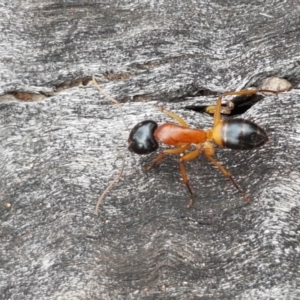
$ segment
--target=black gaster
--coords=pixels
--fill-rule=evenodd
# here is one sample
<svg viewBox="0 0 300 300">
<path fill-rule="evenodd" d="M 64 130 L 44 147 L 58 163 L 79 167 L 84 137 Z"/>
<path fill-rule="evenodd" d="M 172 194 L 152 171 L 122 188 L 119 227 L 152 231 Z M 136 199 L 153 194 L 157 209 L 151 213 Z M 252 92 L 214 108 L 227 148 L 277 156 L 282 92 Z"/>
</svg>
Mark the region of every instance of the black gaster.
<svg viewBox="0 0 300 300">
<path fill-rule="evenodd" d="M 158 127 L 157 123 L 151 120 L 147 120 L 141 122 L 134 126 L 130 133 L 128 140 L 129 145 L 128 149 L 133 152 L 137 154 L 147 154 L 153 152 L 158 149 L 158 144 L 154 136 L 155 131 Z"/>
<path fill-rule="evenodd" d="M 222 129 L 222 137 L 224 142 L 224 146 L 231 149 L 240 150 L 249 150 L 257 148 L 264 144 L 268 141 L 268 137 L 265 131 L 260 127 L 256 124 L 250 121 L 242 119 L 235 119 L 229 120 L 224 122 L 224 125 Z"/>
</svg>

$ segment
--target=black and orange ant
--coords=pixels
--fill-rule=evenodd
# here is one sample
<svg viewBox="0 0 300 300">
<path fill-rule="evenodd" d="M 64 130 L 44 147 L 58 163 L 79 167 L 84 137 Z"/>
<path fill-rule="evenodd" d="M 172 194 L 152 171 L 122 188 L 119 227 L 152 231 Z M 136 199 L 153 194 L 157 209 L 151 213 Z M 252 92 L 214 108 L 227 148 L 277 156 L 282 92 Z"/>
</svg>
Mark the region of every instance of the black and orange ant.
<svg viewBox="0 0 300 300">
<path fill-rule="evenodd" d="M 239 192 L 244 195 L 246 201 L 250 200 L 237 184 L 228 170 L 221 165 L 214 157 L 215 150 L 214 143 L 219 146 L 237 150 L 251 150 L 259 147 L 263 145 L 268 141 L 268 137 L 265 131 L 259 126 L 253 122 L 243 119 L 239 119 L 221 120 L 221 101 L 223 97 L 237 95 L 253 95 L 259 93 L 278 93 L 274 91 L 254 89 L 256 90 L 245 90 L 234 92 L 227 92 L 222 94 L 218 97 L 216 105 L 214 109 L 214 115 L 213 128 L 206 130 L 190 128 L 188 124 L 180 117 L 174 113 L 164 109 L 162 106 L 159 107 L 161 111 L 179 123 L 179 125 L 172 123 L 165 123 L 159 126 L 155 121 L 150 120 L 146 120 L 139 123 L 131 130 L 128 140 L 129 146 L 129 150 L 137 154 L 148 154 L 157 150 L 159 146 L 158 142 L 175 147 L 161 151 L 151 164 L 144 168 L 149 171 L 167 155 L 180 154 L 179 163 L 182 179 L 192 197 L 187 206 L 189 209 L 193 203 L 193 192 L 190 186 L 186 170 L 183 162 L 189 161 L 194 159 L 202 153 L 227 177 L 228 177 Z M 188 152 L 192 145 L 195 149 Z"/>
</svg>

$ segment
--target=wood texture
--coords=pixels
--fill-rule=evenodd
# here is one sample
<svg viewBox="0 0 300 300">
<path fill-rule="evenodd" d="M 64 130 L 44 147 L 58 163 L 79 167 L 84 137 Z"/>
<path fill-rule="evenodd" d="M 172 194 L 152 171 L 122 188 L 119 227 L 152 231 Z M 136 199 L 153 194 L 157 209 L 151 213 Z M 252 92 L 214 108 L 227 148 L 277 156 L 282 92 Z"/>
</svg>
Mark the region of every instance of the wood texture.
<svg viewBox="0 0 300 300">
<path fill-rule="evenodd" d="M 108 1 L 104 2 L 88 1 L 15 1 L 1 5 L 0 26 L 0 95 L 0 237 L 0 299 L 298 299 L 300 294 L 296 287 L 300 285 L 299 266 L 300 185 L 299 166 L 300 106 L 299 5 L 294 1 L 167 1 Z M 159 102 L 184 117 L 192 127 L 209 128 L 213 122 L 210 116 L 183 110 L 184 106 L 194 104 L 214 104 L 218 93 L 261 84 L 268 76 L 284 77 L 293 84 L 293 90 L 275 96 L 269 95 L 241 116 L 256 122 L 266 130 L 270 138 L 269 143 L 257 151 L 236 152 L 217 148 L 217 158 L 229 169 L 236 180 L 251 196 L 252 202 L 247 206 L 229 181 L 203 157 L 186 165 L 191 185 L 196 194 L 196 203 L 192 209 L 186 210 L 188 195 L 181 181 L 177 157 L 168 157 L 154 170 L 145 173 L 142 167 L 156 155 L 140 157 L 127 151 L 127 138 L 130 130 L 139 120 L 152 119 L 160 123 L 169 120 L 154 106 Z M 118 171 L 125 155 L 124 175 L 108 194 L 97 217 L 94 210 L 98 197 Z M 122 110 L 105 98 L 88 82 L 94 73 L 107 92 L 123 103 Z"/>
</svg>

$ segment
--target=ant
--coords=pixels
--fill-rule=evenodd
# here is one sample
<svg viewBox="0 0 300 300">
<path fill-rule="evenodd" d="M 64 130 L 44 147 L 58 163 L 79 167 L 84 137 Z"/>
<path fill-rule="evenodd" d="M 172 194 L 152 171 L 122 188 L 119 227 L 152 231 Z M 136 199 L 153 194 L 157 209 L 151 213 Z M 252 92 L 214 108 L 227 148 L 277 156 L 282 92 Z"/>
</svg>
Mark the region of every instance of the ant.
<svg viewBox="0 0 300 300">
<path fill-rule="evenodd" d="M 188 190 L 191 197 L 187 207 L 188 209 L 192 206 L 194 199 L 194 195 L 189 183 L 189 180 L 185 169 L 184 162 L 194 159 L 202 153 L 227 177 L 228 177 L 239 192 L 244 195 L 245 200 L 249 202 L 250 200 L 243 190 L 238 186 L 229 171 L 225 168 L 214 158 L 215 148 L 213 143 L 219 146 L 237 150 L 251 150 L 260 147 L 268 141 L 268 137 L 265 131 L 255 123 L 248 120 L 242 119 L 221 120 L 221 101 L 223 97 L 237 95 L 248 95 L 267 92 L 276 94 L 279 92 L 267 90 L 245 90 L 233 92 L 225 92 L 218 97 L 214 112 L 213 128 L 206 130 L 190 128 L 188 124 L 180 117 L 174 113 L 166 110 L 161 105 L 159 108 L 162 112 L 179 123 L 179 125 L 172 123 L 165 123 L 159 126 L 155 121 L 147 120 L 141 122 L 134 126 L 130 133 L 128 140 L 129 145 L 128 149 L 133 152 L 140 155 L 152 153 L 158 149 L 158 142 L 175 147 L 161 151 L 151 164 L 145 167 L 145 170 L 150 170 L 167 155 L 180 154 L 179 163 L 182 179 Z M 188 151 L 193 144 L 195 149 Z"/>
</svg>

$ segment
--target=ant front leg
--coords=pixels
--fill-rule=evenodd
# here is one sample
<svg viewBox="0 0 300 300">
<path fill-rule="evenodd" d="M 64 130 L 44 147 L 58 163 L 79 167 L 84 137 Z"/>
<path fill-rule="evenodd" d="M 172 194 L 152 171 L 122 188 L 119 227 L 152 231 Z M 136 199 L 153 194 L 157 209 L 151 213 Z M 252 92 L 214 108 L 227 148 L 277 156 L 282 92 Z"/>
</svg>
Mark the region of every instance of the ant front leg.
<svg viewBox="0 0 300 300">
<path fill-rule="evenodd" d="M 160 110 L 162 112 L 173 119 L 177 121 L 182 127 L 189 128 L 189 126 L 186 122 L 186 121 L 181 118 L 181 117 L 174 113 L 170 111 L 166 110 L 165 109 L 163 106 L 158 106 L 158 107 Z"/>
<path fill-rule="evenodd" d="M 156 163 L 157 164 L 163 159 L 166 154 L 169 155 L 179 154 L 182 153 L 187 150 L 190 146 L 190 144 L 183 145 L 185 146 L 169 149 L 167 149 L 159 153 L 158 155 L 153 161 L 150 165 L 144 167 L 145 170 L 148 171 L 155 167 Z"/>
</svg>

